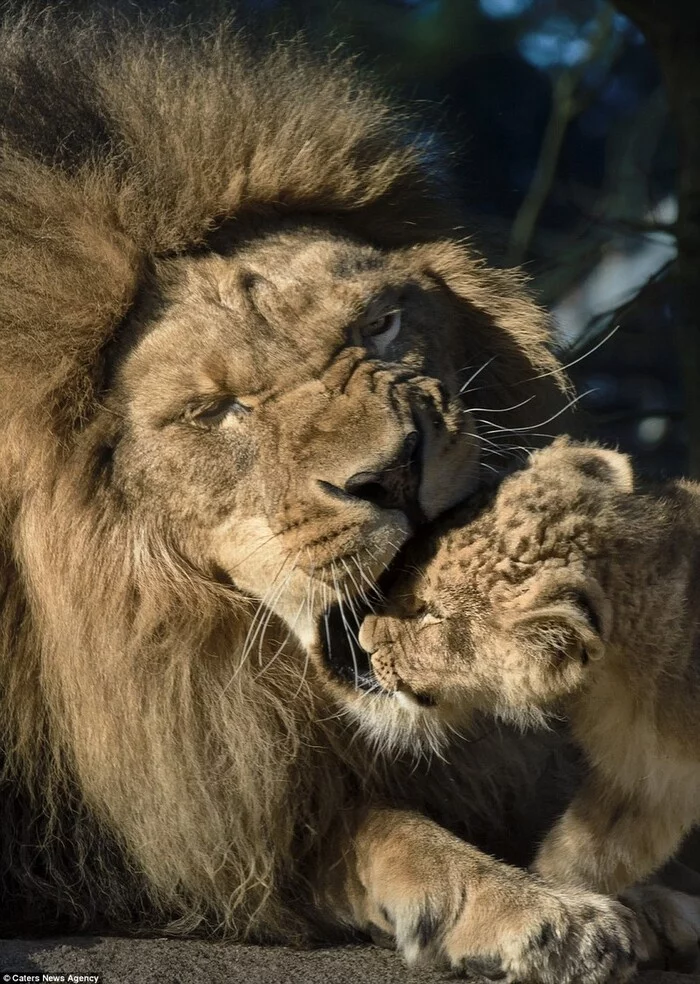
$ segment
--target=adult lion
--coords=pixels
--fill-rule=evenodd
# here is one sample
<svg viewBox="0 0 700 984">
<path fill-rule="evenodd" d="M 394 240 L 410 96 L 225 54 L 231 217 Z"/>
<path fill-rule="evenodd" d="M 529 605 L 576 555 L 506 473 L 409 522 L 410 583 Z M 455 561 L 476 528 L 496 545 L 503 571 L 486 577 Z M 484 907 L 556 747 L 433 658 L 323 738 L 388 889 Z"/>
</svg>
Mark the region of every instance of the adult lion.
<svg viewBox="0 0 700 984">
<path fill-rule="evenodd" d="M 348 663 L 313 641 L 319 617 L 333 600 L 342 620 L 419 523 L 456 503 L 479 481 L 477 422 L 459 390 L 480 366 L 478 404 L 494 411 L 523 403 L 514 420 L 522 427 L 541 418 L 550 388 L 562 382 L 547 350 L 546 322 L 513 273 L 485 269 L 456 234 L 457 206 L 430 176 L 428 154 L 346 65 L 315 65 L 294 45 L 251 56 L 226 28 L 202 36 L 26 14 L 9 18 L 0 36 L 2 129 L 0 187 L 0 686 L 2 742 L 2 924 L 218 932 L 239 938 L 301 940 L 377 928 L 393 935 L 404 954 L 541 982 L 599 981 L 630 968 L 633 929 L 626 910 L 604 897 L 558 892 L 476 850 L 446 827 L 478 837 L 532 799 L 516 791 L 528 747 L 491 731 L 473 746 L 457 738 L 430 767 L 399 745 L 415 719 L 347 680 Z"/>
</svg>

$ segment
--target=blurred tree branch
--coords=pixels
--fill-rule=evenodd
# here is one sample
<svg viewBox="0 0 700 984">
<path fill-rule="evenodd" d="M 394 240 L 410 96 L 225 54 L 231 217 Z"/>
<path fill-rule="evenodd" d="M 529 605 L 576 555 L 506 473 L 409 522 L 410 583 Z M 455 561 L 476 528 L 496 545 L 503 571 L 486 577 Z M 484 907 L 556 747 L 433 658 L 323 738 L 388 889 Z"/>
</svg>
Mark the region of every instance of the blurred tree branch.
<svg viewBox="0 0 700 984">
<path fill-rule="evenodd" d="M 677 262 L 675 258 L 666 262 L 647 279 L 635 292 L 633 296 L 612 308 L 602 312 L 592 319 L 585 330 L 579 337 L 567 353 L 567 357 L 576 355 L 584 349 L 612 324 L 622 326 L 632 313 L 643 304 L 650 300 L 661 285 L 665 285 L 666 280 L 674 270 Z"/>
<path fill-rule="evenodd" d="M 532 182 L 514 220 L 511 232 L 507 259 L 508 265 L 519 265 L 525 259 L 531 244 L 541 211 L 549 195 L 556 176 L 562 147 L 569 124 L 582 110 L 586 103 L 580 93 L 581 83 L 589 67 L 597 61 L 608 44 L 612 34 L 613 9 L 606 4 L 600 11 L 587 55 L 578 63 L 561 71 L 553 83 L 551 110 Z"/>
<path fill-rule="evenodd" d="M 602 194 L 580 186 L 568 186 L 568 195 L 581 211 L 584 223 L 572 232 L 556 233 L 548 229 L 538 228 L 533 246 L 542 264 L 535 272 L 538 293 L 545 306 L 553 306 L 585 280 L 604 258 L 611 243 L 611 235 L 640 243 L 652 233 L 663 232 L 676 237 L 675 224 L 656 223 L 653 218 L 655 206 L 650 188 L 655 156 L 664 133 L 668 112 L 666 96 L 662 86 L 658 86 L 644 101 L 632 118 L 624 122 L 607 135 L 605 188 Z"/>
<path fill-rule="evenodd" d="M 613 0 L 619 10 L 631 18 L 644 33 L 658 57 L 667 90 L 671 111 L 679 136 L 678 219 L 676 224 L 678 251 L 679 316 L 677 326 L 677 341 L 683 382 L 690 451 L 690 475 L 700 479 L 700 2 L 691 0 Z"/>
</svg>

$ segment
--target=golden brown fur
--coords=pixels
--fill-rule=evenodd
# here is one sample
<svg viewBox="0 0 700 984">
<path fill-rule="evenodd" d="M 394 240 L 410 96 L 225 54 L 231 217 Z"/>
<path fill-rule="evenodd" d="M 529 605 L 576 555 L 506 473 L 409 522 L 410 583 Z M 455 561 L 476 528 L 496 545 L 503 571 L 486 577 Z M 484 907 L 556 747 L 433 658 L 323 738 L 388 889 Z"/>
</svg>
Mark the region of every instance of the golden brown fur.
<svg viewBox="0 0 700 984">
<path fill-rule="evenodd" d="M 700 817 L 697 789 L 700 776 L 700 736 L 697 721 L 700 679 L 696 601 L 700 527 L 700 486 L 687 482 L 669 483 L 660 490 L 636 491 L 629 459 L 618 453 L 558 439 L 550 448 L 535 453 L 525 469 L 505 479 L 486 508 L 464 527 L 452 526 L 424 548 L 431 556 L 395 588 L 391 616 L 368 617 L 360 634 L 381 683 L 409 703 L 417 694 L 432 705 L 421 713 L 461 724 L 476 711 L 493 713 L 526 725 L 565 710 L 588 762 L 588 775 L 580 791 L 541 845 L 533 866 L 550 882 L 616 893 L 653 873 L 671 856 Z"/>
<path fill-rule="evenodd" d="M 475 423 L 461 397 L 465 366 L 478 366 L 494 411 L 533 397 L 514 417 L 522 427 L 543 417 L 562 379 L 547 346 L 547 322 L 514 273 L 487 270 L 461 239 L 456 202 L 431 176 L 422 142 L 345 64 L 319 64 L 296 43 L 252 55 L 227 27 L 191 32 L 109 20 L 72 24 L 59 14 L 9 14 L 0 39 L 3 122 L 0 173 L 0 683 L 2 742 L 2 923 L 213 932 L 241 938 L 299 940 L 388 927 L 407 957 L 504 966 L 507 979 L 601 982 L 612 966 L 629 972 L 635 930 L 628 914 L 604 897 L 549 890 L 449 833 L 447 827 L 478 839 L 518 824 L 500 844 L 527 849 L 537 770 L 552 762 L 546 742 L 516 744 L 496 728 L 476 748 L 456 738 L 438 763 L 375 749 L 378 734 L 400 746 L 407 722 L 345 681 L 333 661 L 339 652 L 315 645 L 327 606 L 353 608 L 418 523 L 450 507 L 480 480 Z M 428 846 L 450 873 L 427 894 L 423 864 Z M 384 862 L 399 843 L 405 860 L 403 875 Z M 447 782 L 465 792 L 446 804 Z M 477 884 L 481 906 L 464 907 Z M 461 929 L 447 941 L 447 920 Z M 482 932 L 494 912 L 499 926 Z"/>
</svg>

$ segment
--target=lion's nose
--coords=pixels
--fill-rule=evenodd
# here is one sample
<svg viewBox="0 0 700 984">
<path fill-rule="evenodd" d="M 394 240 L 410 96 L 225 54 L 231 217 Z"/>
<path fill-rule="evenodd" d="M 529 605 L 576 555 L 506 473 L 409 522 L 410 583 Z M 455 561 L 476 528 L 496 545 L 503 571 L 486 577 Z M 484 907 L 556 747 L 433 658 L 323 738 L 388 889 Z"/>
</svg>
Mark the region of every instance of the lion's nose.
<svg viewBox="0 0 700 984">
<path fill-rule="evenodd" d="M 355 498 L 363 500 L 383 509 L 397 509 L 403 511 L 412 522 L 420 522 L 423 518 L 418 502 L 418 496 L 421 476 L 419 434 L 416 430 L 406 436 L 398 453 L 379 470 L 357 472 L 346 480 L 344 487 L 345 493 Z"/>
</svg>

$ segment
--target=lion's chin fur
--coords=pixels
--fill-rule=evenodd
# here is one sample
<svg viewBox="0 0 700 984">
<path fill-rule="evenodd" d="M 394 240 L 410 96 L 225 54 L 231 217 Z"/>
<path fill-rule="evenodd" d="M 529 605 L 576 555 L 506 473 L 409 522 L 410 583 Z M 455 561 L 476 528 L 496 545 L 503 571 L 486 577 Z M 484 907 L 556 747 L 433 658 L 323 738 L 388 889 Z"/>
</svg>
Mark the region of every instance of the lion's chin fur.
<svg viewBox="0 0 700 984">
<path fill-rule="evenodd" d="M 400 693 L 360 693 L 349 695 L 345 703 L 345 716 L 356 730 L 372 755 L 388 759 L 414 756 L 418 758 L 435 755 L 440 757 L 444 748 L 455 735 L 455 729 L 431 708 L 423 708 Z"/>
</svg>

